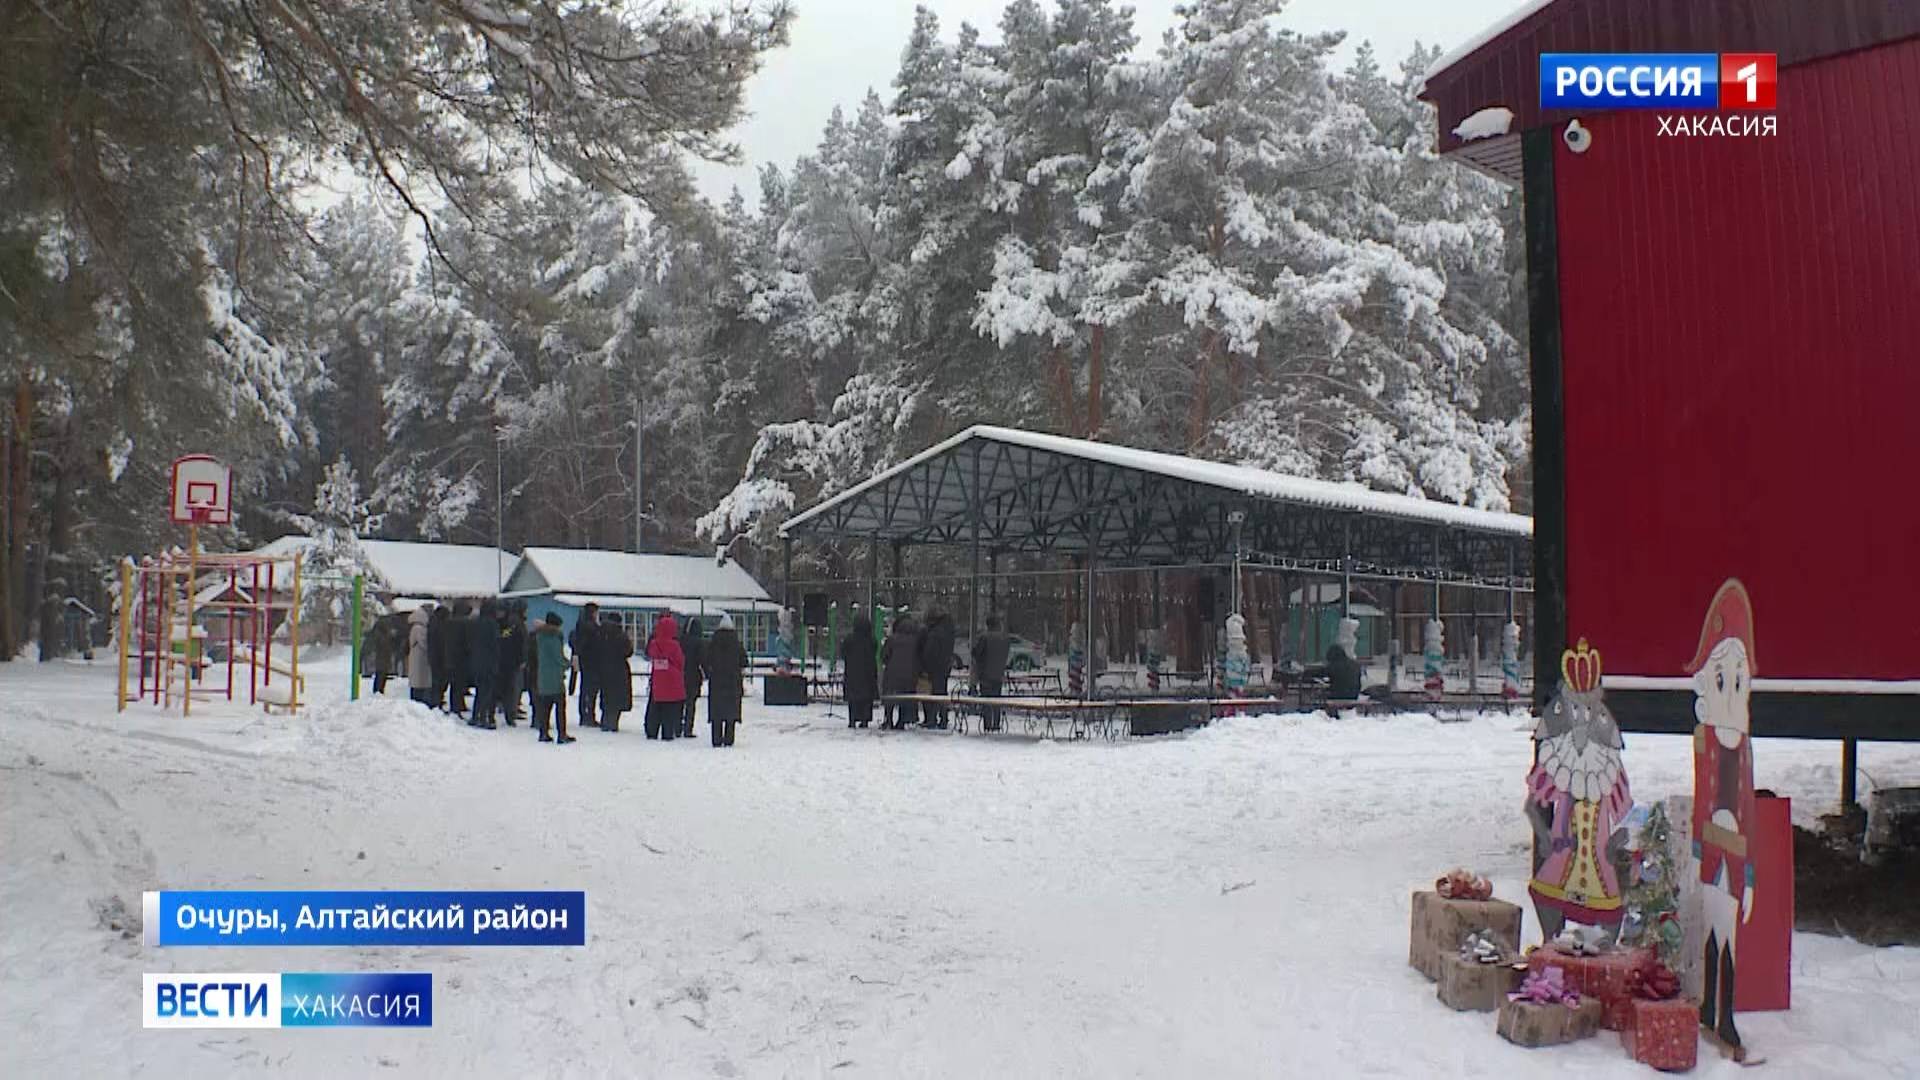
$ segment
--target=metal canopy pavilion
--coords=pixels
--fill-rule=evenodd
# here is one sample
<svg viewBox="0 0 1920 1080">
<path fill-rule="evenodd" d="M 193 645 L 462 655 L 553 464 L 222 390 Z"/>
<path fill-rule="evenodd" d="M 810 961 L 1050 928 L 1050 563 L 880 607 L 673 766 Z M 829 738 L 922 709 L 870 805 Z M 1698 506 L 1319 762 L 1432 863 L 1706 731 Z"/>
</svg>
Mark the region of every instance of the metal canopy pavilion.
<svg viewBox="0 0 1920 1080">
<path fill-rule="evenodd" d="M 788 520 L 780 529 L 790 548 L 794 539 L 862 541 L 893 546 L 970 545 L 978 552 L 1075 556 L 1092 563 L 1158 567 L 1205 565 L 1229 557 L 1245 563 L 1403 580 L 1456 582 L 1523 591 L 1530 590 L 1532 519 L 1250 468 L 1014 429 L 977 425 Z"/>
</svg>

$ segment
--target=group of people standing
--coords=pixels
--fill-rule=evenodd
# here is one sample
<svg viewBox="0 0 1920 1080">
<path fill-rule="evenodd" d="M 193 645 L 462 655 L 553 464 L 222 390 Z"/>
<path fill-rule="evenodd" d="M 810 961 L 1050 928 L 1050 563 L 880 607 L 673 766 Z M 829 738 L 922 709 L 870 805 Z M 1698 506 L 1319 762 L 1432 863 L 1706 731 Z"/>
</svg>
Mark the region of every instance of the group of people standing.
<svg viewBox="0 0 1920 1080">
<path fill-rule="evenodd" d="M 956 628 L 949 613 L 934 611 L 923 628 L 907 610 L 900 611 L 882 643 L 876 643 L 873 622 L 864 612 L 855 617 L 851 632 L 840 647 L 850 728 L 870 727 L 875 703 L 888 696 L 920 694 L 947 696 L 956 660 Z M 969 656 L 975 692 L 984 697 L 1001 697 L 1011 650 L 1011 638 L 1004 632 L 999 616 L 988 616 L 983 632 L 970 644 Z M 915 724 L 944 730 L 951 722 L 945 703 L 927 703 L 923 712 L 915 701 L 885 703 L 882 730 L 900 730 Z M 999 729 L 999 716 L 990 710 L 984 721 L 987 731 Z"/>
<path fill-rule="evenodd" d="M 568 731 L 567 698 L 575 694 L 580 725 L 617 734 L 623 714 L 633 710 L 633 643 L 619 619 L 600 619 L 598 605 L 586 604 L 571 634 L 564 634 L 561 615 L 552 612 L 530 627 L 525 602 L 481 601 L 478 606 L 461 601 L 419 607 L 402 624 L 396 615 L 379 620 L 367 638 L 367 655 L 376 693 L 383 692 L 388 672 L 403 666 L 413 700 L 461 718 L 475 728 L 513 727 L 530 716 L 540 742 L 573 743 Z M 664 612 L 654 623 L 644 651 L 650 665 L 643 727 L 649 739 L 667 740 L 694 736 L 696 704 L 706 687 L 713 747 L 733 746 L 744 695 L 746 655 L 729 615 L 721 614 L 712 638 L 704 638 L 699 619 L 690 617 L 683 640 L 678 619 Z"/>
</svg>

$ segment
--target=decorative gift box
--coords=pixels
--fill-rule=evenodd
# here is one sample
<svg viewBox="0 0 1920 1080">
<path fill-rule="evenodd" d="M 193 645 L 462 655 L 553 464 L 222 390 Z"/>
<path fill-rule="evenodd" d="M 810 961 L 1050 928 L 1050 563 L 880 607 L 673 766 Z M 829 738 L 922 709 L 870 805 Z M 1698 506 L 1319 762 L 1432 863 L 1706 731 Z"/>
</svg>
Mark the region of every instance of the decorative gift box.
<svg viewBox="0 0 1920 1080">
<path fill-rule="evenodd" d="M 1488 931 L 1510 952 L 1517 951 L 1521 924 L 1521 908 L 1500 900 L 1448 900 L 1430 889 L 1413 893 L 1409 957 L 1409 964 L 1432 980 L 1439 980 L 1442 958 L 1457 955 L 1462 941 L 1475 932 Z"/>
<path fill-rule="evenodd" d="M 1653 955 L 1650 949 L 1621 949 L 1594 955 L 1580 955 L 1565 951 L 1552 944 L 1534 950 L 1528 957 L 1530 970 L 1541 970 L 1547 967 L 1559 967 L 1565 971 L 1568 986 L 1585 997 L 1597 999 L 1602 1009 L 1602 1026 L 1609 1030 L 1622 1030 L 1627 1025 L 1633 972 L 1653 963 Z"/>
<path fill-rule="evenodd" d="M 1526 969 L 1511 961 L 1485 962 L 1457 954 L 1441 958 L 1437 994 L 1441 1002 L 1458 1011 L 1495 1011 L 1520 984 Z"/>
<path fill-rule="evenodd" d="M 1622 1044 L 1635 1060 L 1664 1071 L 1688 1071 L 1696 1064 L 1700 1038 L 1698 1005 L 1690 1000 L 1678 997 L 1665 1000 L 1629 999 L 1629 1024 L 1621 1030 Z"/>
<path fill-rule="evenodd" d="M 1522 1047 L 1541 1047 L 1562 1044 L 1593 1036 L 1600 1029 L 1601 1009 L 1599 1001 L 1583 997 L 1577 1006 L 1516 1000 L 1505 1000 L 1499 1007 L 1497 1030 L 1502 1037 Z"/>
</svg>

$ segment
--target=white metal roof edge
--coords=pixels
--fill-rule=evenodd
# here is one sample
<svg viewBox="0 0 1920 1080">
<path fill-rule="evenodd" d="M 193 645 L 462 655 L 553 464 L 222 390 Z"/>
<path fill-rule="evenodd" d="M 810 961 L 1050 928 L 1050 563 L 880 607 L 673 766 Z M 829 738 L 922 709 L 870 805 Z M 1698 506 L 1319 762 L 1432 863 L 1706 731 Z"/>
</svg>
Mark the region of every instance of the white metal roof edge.
<svg viewBox="0 0 1920 1080">
<path fill-rule="evenodd" d="M 743 609 L 759 606 L 774 607 L 772 599 L 741 596 L 679 596 L 656 594 L 643 595 L 567 592 L 555 592 L 550 595 L 554 601 L 578 607 L 590 602 L 600 607 L 643 608 L 680 611 L 683 605 L 703 604 L 718 607 L 731 605 Z"/>
<path fill-rule="evenodd" d="M 1243 466 L 990 425 L 975 425 L 784 522 L 781 534 L 887 480 L 973 438 L 989 439 L 1152 473 L 1263 498 L 1304 503 L 1338 511 L 1378 514 L 1509 535 L 1532 537 L 1532 518 L 1506 512 L 1479 510 L 1448 503 L 1371 490 L 1357 485 L 1304 478 Z"/>
<path fill-rule="evenodd" d="M 1507 15 L 1442 55 L 1424 73 L 1420 93 L 1424 93 L 1429 82 L 1438 76 L 1557 0 L 1526 0 L 1521 5 Z"/>
<path fill-rule="evenodd" d="M 548 585 L 543 589 L 517 590 L 513 595 L 539 595 L 564 593 L 578 595 L 593 595 L 589 589 L 578 586 L 563 574 L 558 582 L 550 571 L 554 560 L 550 559 L 544 569 L 537 559 L 545 555 L 561 556 L 578 555 L 604 556 L 614 558 L 689 560 L 704 563 L 709 557 L 705 555 L 670 552 L 630 552 L 607 549 L 539 546 L 526 548 L 522 556 L 523 565 L 533 566 Z M 772 604 L 773 597 L 752 573 L 736 562 L 729 561 L 726 565 L 715 567 L 718 572 L 725 572 L 731 566 L 746 583 L 760 593 L 757 600 Z M 644 595 L 699 600 L 700 595 L 650 592 Z M 749 593 L 741 599 L 757 599 Z"/>
<path fill-rule="evenodd" d="M 848 489 L 829 499 L 819 503 L 798 515 L 788 518 L 778 529 L 783 537 L 790 528 L 806 521 L 830 508 L 896 476 L 921 463 L 967 441 L 977 433 L 990 430 L 998 430 L 975 425 L 965 430 Z"/>
</svg>

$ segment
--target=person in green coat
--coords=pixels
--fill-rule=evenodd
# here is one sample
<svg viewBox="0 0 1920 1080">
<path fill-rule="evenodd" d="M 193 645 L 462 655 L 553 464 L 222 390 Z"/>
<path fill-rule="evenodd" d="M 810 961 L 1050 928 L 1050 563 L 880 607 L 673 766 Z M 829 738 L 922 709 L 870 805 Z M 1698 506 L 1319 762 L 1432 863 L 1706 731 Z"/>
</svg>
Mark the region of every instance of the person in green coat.
<svg viewBox="0 0 1920 1080">
<path fill-rule="evenodd" d="M 539 742 L 556 742 L 549 732 L 550 717 L 557 720 L 558 745 L 576 742 L 567 732 L 566 701 L 566 676 L 568 671 L 561 617 L 556 613 L 548 613 L 543 621 L 536 626 L 531 636 L 529 658 L 536 698 L 535 719 Z"/>
</svg>

